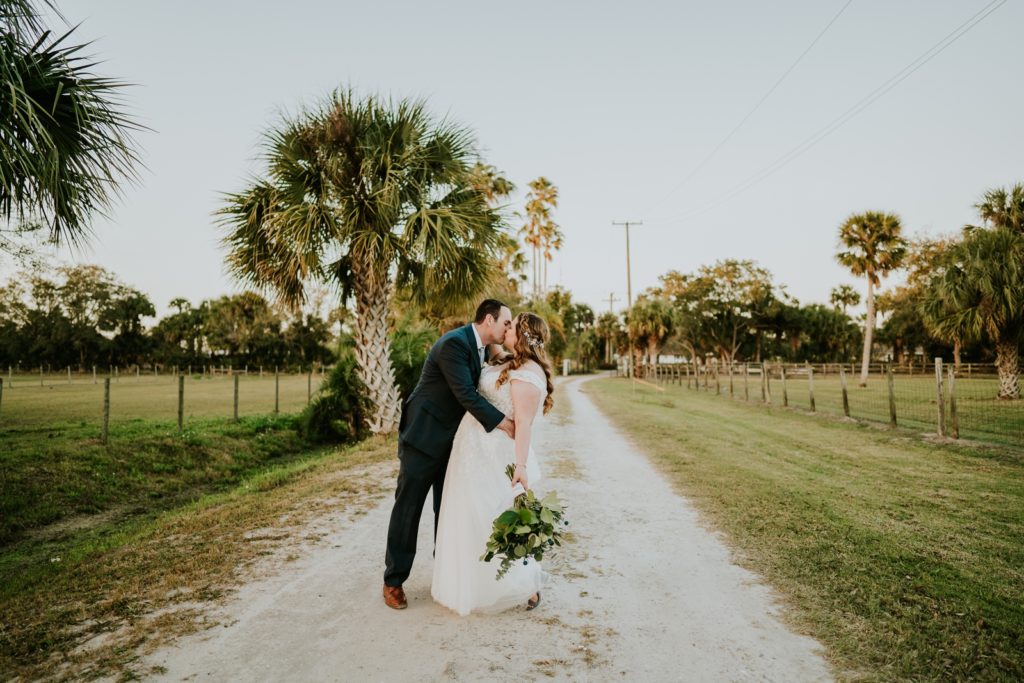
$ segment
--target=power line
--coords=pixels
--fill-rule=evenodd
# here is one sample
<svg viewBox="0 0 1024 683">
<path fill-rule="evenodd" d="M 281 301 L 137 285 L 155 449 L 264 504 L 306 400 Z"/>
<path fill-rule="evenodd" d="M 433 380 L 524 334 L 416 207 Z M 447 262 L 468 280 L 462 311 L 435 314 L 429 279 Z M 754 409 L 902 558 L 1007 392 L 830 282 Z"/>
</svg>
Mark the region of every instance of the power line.
<svg viewBox="0 0 1024 683">
<path fill-rule="evenodd" d="M 733 128 L 712 150 L 709 154 L 676 185 L 662 195 L 650 208 L 654 208 L 660 205 L 681 188 L 701 170 L 703 169 L 728 141 L 732 138 L 775 91 L 839 18 L 847 8 L 854 0 L 848 0 L 817 35 L 806 48 Z"/>
<path fill-rule="evenodd" d="M 994 0 L 984 7 L 886 81 L 870 92 L 828 124 L 817 131 L 792 149 L 721 197 L 702 208 L 689 211 L 671 218 L 664 218 L 659 220 L 683 220 L 700 216 L 710 211 L 769 177 L 808 151 L 825 138 L 890 91 L 954 43 L 978 24 L 1005 4 L 1009 0 Z"/>
</svg>

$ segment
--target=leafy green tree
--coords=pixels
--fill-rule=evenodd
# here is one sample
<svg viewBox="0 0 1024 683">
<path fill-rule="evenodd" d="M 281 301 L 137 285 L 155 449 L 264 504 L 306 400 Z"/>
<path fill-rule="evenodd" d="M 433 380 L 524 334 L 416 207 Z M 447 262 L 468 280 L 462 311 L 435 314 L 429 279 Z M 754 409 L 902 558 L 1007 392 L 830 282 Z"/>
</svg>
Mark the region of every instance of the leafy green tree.
<svg viewBox="0 0 1024 683">
<path fill-rule="evenodd" d="M 26 0 L 0 0 L 0 218 L 16 227 L 8 227 L 0 237 L 0 247 L 12 250 L 18 242 L 10 239 L 12 232 L 22 234 L 25 223 L 46 225 L 52 242 L 80 243 L 87 235 L 90 216 L 110 206 L 121 182 L 136 178 L 134 167 L 139 163 L 131 135 L 141 128 L 126 115 L 121 99 L 125 83 L 90 72 L 96 62 L 82 53 L 84 45 L 68 44 L 72 31 L 55 36 L 43 24 L 37 3 Z M 56 9 L 52 1 L 44 3 L 51 11 Z"/>
<path fill-rule="evenodd" d="M 470 131 L 447 121 L 435 122 L 421 101 L 390 101 L 375 97 L 358 98 L 351 90 L 338 90 L 313 110 L 286 119 L 266 136 L 264 151 L 268 173 L 241 192 L 229 195 L 220 213 L 227 231 L 228 263 L 233 275 L 254 285 L 273 289 L 284 302 L 295 304 L 304 300 L 307 281 L 333 282 L 355 298 L 355 352 L 361 377 L 374 407 L 370 427 L 374 433 L 391 433 L 397 428 L 401 401 L 391 363 L 387 321 L 394 289 L 407 289 L 418 303 L 431 299 L 465 301 L 481 291 L 493 278 L 502 219 L 475 185 L 472 170 L 476 155 Z"/>
<path fill-rule="evenodd" d="M 875 301 L 875 288 L 880 285 L 880 279 L 902 265 L 906 252 L 906 242 L 902 236 L 902 225 L 899 217 L 891 213 L 870 211 L 849 216 L 839 228 L 839 243 L 844 249 L 836 254 L 838 262 L 849 269 L 854 276 L 867 278 L 866 313 L 864 344 L 859 384 L 866 387 L 872 348 L 876 312 Z"/>
</svg>

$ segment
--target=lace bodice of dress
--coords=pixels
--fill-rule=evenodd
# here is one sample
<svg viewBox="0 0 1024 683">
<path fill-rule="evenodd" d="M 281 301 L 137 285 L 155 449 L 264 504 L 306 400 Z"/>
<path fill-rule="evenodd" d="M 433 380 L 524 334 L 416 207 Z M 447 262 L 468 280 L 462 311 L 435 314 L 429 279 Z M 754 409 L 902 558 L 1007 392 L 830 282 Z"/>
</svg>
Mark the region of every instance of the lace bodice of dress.
<svg viewBox="0 0 1024 683">
<path fill-rule="evenodd" d="M 485 366 L 482 370 L 479 385 L 480 394 L 507 416 L 513 417 L 513 405 L 511 393 L 511 384 L 513 380 L 519 380 L 531 383 L 539 389 L 545 396 L 547 389 L 546 380 L 529 370 L 519 369 L 510 370 L 509 381 L 498 387 L 494 386 L 504 366 L 497 365 L 495 366 Z M 538 403 L 538 412 L 543 408 L 543 399 Z"/>
</svg>

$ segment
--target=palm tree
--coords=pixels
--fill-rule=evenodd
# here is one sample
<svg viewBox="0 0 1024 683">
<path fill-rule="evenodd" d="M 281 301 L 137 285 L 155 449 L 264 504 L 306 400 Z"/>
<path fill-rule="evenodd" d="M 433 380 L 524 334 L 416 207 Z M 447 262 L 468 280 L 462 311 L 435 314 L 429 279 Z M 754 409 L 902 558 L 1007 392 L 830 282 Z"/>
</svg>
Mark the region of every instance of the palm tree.
<svg viewBox="0 0 1024 683">
<path fill-rule="evenodd" d="M 646 347 L 648 364 L 656 363 L 662 346 L 675 331 L 675 319 L 671 305 L 665 300 L 658 298 L 645 299 L 637 301 L 630 311 L 627 325 L 633 339 L 640 348 Z"/>
<path fill-rule="evenodd" d="M 830 297 L 830 302 L 836 309 L 841 311 L 846 315 L 848 307 L 858 305 L 861 300 L 860 295 L 852 286 L 843 284 L 835 287 L 831 290 Z"/>
<path fill-rule="evenodd" d="M 1016 184 L 1008 191 L 1002 188 L 987 191 L 982 201 L 975 205 L 984 223 L 993 227 L 1007 229 L 1018 232 L 1024 232 L 1024 184 Z"/>
<path fill-rule="evenodd" d="M 836 254 L 839 264 L 847 267 L 854 276 L 866 276 L 867 282 L 866 306 L 867 310 L 861 372 L 859 384 L 866 387 L 869 367 L 875 322 L 875 287 L 880 286 L 880 278 L 887 276 L 889 272 L 900 267 L 906 254 L 906 243 L 901 235 L 902 227 L 899 216 L 889 213 L 870 211 L 861 214 L 853 214 L 840 226 L 839 233 L 840 244 L 847 249 Z"/>
<path fill-rule="evenodd" d="M 23 224 L 0 232 L 26 234 L 25 225 L 41 224 L 49 229 L 51 242 L 80 244 L 87 235 L 90 216 L 109 207 L 121 181 L 136 179 L 134 166 L 139 163 L 131 133 L 142 129 L 123 112 L 120 94 L 126 84 L 90 73 L 94 62 L 81 52 L 84 46 L 66 44 L 73 30 L 56 37 L 43 26 L 39 12 L 31 0 L 0 0 L 0 220 Z M 56 13 L 53 2 L 43 3 Z M 5 238 L 4 245 L 14 244 Z"/>
<path fill-rule="evenodd" d="M 542 176 L 528 183 L 530 190 L 526 197 L 526 222 L 519 231 L 524 237 L 524 241 L 532 248 L 533 258 L 533 299 L 539 299 L 546 286 L 546 277 L 542 288 L 541 284 L 542 256 L 550 261 L 550 251 L 555 241 L 561 248 L 561 234 L 551 217 L 551 210 L 557 207 L 558 197 L 558 189 L 546 178 Z"/>
<path fill-rule="evenodd" d="M 1024 188 L 1018 184 L 1008 193 L 1002 190 L 988 191 L 984 201 L 976 205 L 983 220 L 994 227 L 965 226 L 963 238 L 941 254 L 926 285 L 926 295 L 920 310 L 929 326 L 942 336 L 968 342 L 986 338 L 993 341 L 1000 384 L 998 399 L 1020 399 L 1018 347 L 1024 335 L 1024 224 L 1020 220 L 1024 215 Z"/>
<path fill-rule="evenodd" d="M 613 346 L 613 341 L 616 334 L 621 327 L 618 316 L 610 311 L 600 315 L 596 322 L 596 331 L 599 337 L 605 340 L 605 358 L 604 362 L 607 364 L 612 364 Z"/>
<path fill-rule="evenodd" d="M 283 120 L 278 128 L 267 133 L 263 146 L 268 176 L 254 179 L 244 191 L 228 195 L 220 214 L 227 230 L 228 264 L 233 276 L 257 286 L 274 290 L 282 302 L 294 305 L 304 301 L 307 281 L 330 282 L 340 287 L 343 299 L 355 298 L 355 351 L 361 379 L 374 406 L 369 429 L 378 434 L 396 430 L 401 406 L 387 339 L 389 305 L 397 288 L 419 306 L 431 301 L 462 302 L 481 290 L 493 276 L 502 226 L 501 217 L 488 203 L 486 194 L 473 185 L 474 140 L 469 130 L 448 121 L 434 121 L 420 100 L 393 101 L 371 96 L 359 100 L 353 91 L 340 88 L 314 109 Z"/>
</svg>

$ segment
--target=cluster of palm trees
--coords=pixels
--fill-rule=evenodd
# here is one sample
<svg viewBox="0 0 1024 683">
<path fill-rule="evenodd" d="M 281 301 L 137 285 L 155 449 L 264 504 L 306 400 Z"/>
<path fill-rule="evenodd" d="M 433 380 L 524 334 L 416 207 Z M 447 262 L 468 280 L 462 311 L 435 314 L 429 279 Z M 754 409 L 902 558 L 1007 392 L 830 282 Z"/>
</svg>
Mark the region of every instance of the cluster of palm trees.
<svg viewBox="0 0 1024 683">
<path fill-rule="evenodd" d="M 871 211 L 850 216 L 840 227 L 839 237 L 844 249 L 837 254 L 837 260 L 856 275 L 867 279 L 866 315 L 860 384 L 865 386 L 871 354 L 876 311 L 875 290 L 883 277 L 900 268 L 908 268 L 908 283 L 903 292 L 903 299 L 916 309 L 931 336 L 953 346 L 956 366 L 963 344 L 988 344 L 993 349 L 1000 382 L 998 397 L 1004 399 L 1020 399 L 1019 372 L 1019 353 L 1024 334 L 1024 185 L 1018 184 L 1008 190 L 999 188 L 988 191 L 976 206 L 983 225 L 967 225 L 958 238 L 909 241 L 903 237 L 901 220 L 895 214 Z"/>
<path fill-rule="evenodd" d="M 541 176 L 529 183 L 530 192 L 526 195 L 525 214 L 525 222 L 519 231 L 526 245 L 532 249 L 532 298 L 539 299 L 548 289 L 548 263 L 552 260 L 554 252 L 562 248 L 564 236 L 552 216 L 552 210 L 558 206 L 558 189 L 545 177 Z"/>
</svg>

